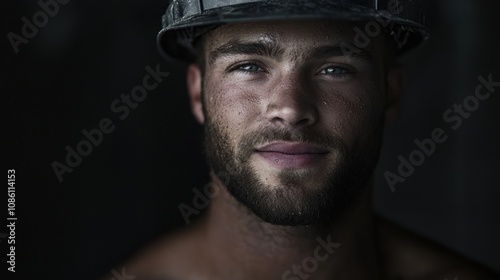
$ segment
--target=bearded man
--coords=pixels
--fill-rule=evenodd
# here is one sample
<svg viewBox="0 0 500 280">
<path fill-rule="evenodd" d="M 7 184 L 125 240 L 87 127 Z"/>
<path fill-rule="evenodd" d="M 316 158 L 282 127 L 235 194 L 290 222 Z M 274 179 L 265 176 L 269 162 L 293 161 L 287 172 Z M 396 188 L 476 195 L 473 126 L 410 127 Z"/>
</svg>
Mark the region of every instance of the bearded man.
<svg viewBox="0 0 500 280">
<path fill-rule="evenodd" d="M 378 1 L 368 0 L 346 1 L 246 1 L 176 0 L 170 2 L 159 37 L 160 50 L 170 61 L 188 62 L 187 81 L 192 111 L 197 121 L 204 126 L 204 149 L 211 172 L 212 200 L 207 212 L 195 223 L 174 233 L 147 249 L 125 266 L 128 274 L 141 279 L 284 279 L 495 279 L 485 269 L 375 216 L 371 204 L 372 176 L 378 160 L 384 125 L 395 117 L 400 95 L 404 86 L 404 73 L 396 58 L 421 43 L 427 36 L 423 20 L 423 13 L 417 1 Z"/>
</svg>

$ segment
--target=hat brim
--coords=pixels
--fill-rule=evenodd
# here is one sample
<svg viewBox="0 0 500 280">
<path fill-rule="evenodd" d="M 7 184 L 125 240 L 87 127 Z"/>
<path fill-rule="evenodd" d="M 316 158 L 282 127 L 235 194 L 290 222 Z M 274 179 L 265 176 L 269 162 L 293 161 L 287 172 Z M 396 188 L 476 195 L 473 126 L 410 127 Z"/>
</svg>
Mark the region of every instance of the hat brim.
<svg viewBox="0 0 500 280">
<path fill-rule="evenodd" d="M 195 58 L 191 45 L 196 38 L 212 28 L 224 24 L 284 20 L 332 20 L 356 22 L 373 20 L 403 26 L 412 30 L 405 43 L 399 51 L 401 53 L 413 48 L 427 37 L 427 32 L 423 24 L 417 21 L 420 15 L 410 15 L 410 17 L 406 14 L 404 18 L 385 11 L 378 11 L 362 6 L 345 4 L 341 6 L 330 1 L 261 1 L 250 3 L 227 6 L 211 9 L 195 15 L 187 17 L 162 29 L 159 33 L 157 39 L 159 50 L 168 61 L 185 63 L 193 62 Z M 185 36 L 188 29 L 189 35 Z"/>
</svg>

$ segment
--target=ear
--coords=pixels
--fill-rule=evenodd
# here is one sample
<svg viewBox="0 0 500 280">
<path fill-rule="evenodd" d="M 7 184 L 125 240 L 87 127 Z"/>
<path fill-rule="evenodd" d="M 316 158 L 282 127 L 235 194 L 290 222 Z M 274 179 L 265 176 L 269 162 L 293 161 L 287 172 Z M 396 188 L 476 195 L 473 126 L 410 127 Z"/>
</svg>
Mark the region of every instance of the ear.
<svg viewBox="0 0 500 280">
<path fill-rule="evenodd" d="M 202 89 L 202 76 L 200 68 L 197 64 L 189 64 L 187 72 L 187 84 L 188 92 L 190 99 L 191 109 L 197 121 L 201 124 L 203 124 L 205 120 L 203 112 L 203 105 L 201 93 Z"/>
<path fill-rule="evenodd" d="M 389 70 L 387 74 L 387 93 L 388 95 L 386 111 L 386 123 L 393 123 L 397 118 L 399 114 L 400 110 L 400 101 L 402 96 L 404 92 L 404 88 L 406 83 L 406 71 L 402 66 L 398 65 L 393 65 Z"/>
</svg>

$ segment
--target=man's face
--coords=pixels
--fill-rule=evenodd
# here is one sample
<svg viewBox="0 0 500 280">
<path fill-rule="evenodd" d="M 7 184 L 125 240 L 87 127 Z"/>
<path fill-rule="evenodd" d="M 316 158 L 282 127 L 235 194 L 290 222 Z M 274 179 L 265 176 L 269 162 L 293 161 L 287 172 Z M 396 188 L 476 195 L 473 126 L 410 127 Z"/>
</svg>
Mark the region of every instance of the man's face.
<svg viewBox="0 0 500 280">
<path fill-rule="evenodd" d="M 384 41 L 375 37 L 370 47 L 352 55 L 342 51 L 342 42 L 354 46 L 353 40 L 354 36 L 353 25 L 320 21 L 285 21 L 226 25 L 213 30 L 205 39 L 205 72 L 202 95 L 205 131 L 204 144 L 208 162 L 215 172 L 223 171 L 229 173 L 228 191 L 241 203 L 266 222 L 281 225 L 304 225 L 331 221 L 349 206 L 366 184 L 377 162 L 380 145 L 386 105 L 384 58 L 383 53 Z"/>
</svg>

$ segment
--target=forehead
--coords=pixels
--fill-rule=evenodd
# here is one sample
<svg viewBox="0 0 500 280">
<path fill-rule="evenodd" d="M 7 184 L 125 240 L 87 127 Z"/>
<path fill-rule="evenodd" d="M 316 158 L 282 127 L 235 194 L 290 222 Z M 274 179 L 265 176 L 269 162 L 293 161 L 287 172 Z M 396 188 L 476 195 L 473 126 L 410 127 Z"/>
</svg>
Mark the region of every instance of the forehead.
<svg viewBox="0 0 500 280">
<path fill-rule="evenodd" d="M 293 21 L 276 21 L 228 24 L 221 26 L 213 30 L 206 35 L 204 41 L 205 50 L 211 50 L 229 42 L 241 41 L 256 42 L 264 44 L 275 45 L 283 47 L 292 51 L 294 49 L 298 51 L 327 44 L 332 44 L 339 45 L 343 43 L 355 46 L 356 28 L 362 25 L 361 23 L 315 20 L 307 20 L 299 21 L 295 20 Z M 380 40 L 379 38 L 371 38 L 372 43 L 364 49 L 372 51 Z"/>
</svg>

